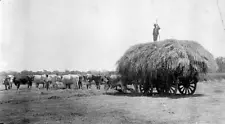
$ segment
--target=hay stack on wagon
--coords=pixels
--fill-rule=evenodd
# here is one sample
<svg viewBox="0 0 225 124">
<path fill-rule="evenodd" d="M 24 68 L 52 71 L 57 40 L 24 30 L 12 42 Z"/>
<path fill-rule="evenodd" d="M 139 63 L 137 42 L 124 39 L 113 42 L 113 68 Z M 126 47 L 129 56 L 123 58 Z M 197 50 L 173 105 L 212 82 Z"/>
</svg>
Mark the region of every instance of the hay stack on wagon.
<svg viewBox="0 0 225 124">
<path fill-rule="evenodd" d="M 135 45 L 129 48 L 125 53 L 119 60 L 117 63 L 118 64 L 117 69 L 118 73 L 122 75 L 123 81 L 125 85 L 131 82 L 126 82 L 126 80 L 134 80 L 137 82 L 134 84 L 139 84 L 140 90 L 143 90 L 144 92 L 148 92 L 151 86 L 151 92 L 153 87 L 157 87 L 156 88 L 158 92 L 176 92 L 177 86 L 179 91 L 183 94 L 193 94 L 196 88 L 196 84 L 198 81 L 198 77 L 197 79 L 199 73 L 206 73 L 209 71 L 214 71 L 218 68 L 216 63 L 212 54 L 205 49 L 199 44 L 197 42 L 184 40 L 166 39 L 167 40 L 156 42 L 144 43 Z M 171 88 L 175 88 L 175 91 L 171 91 Z M 192 81 L 194 86 L 190 85 Z M 195 87 L 193 89 L 189 87 Z"/>
</svg>

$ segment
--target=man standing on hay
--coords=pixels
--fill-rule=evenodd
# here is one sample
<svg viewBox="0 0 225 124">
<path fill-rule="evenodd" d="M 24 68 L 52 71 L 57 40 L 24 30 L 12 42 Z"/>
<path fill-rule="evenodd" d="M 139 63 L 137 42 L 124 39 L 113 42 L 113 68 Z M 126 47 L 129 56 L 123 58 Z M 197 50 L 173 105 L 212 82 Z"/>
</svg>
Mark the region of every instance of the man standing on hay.
<svg viewBox="0 0 225 124">
<path fill-rule="evenodd" d="M 160 28 L 158 24 L 156 24 L 158 23 L 154 24 L 153 35 L 153 41 L 157 41 L 158 35 L 159 37 L 159 32 Z"/>
</svg>

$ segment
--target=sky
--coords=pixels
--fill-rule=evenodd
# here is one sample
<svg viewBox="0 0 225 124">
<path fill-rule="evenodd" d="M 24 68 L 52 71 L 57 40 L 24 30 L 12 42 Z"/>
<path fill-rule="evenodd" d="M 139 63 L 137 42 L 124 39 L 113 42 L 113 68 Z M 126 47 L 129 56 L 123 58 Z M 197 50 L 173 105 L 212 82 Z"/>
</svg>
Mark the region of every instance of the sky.
<svg viewBox="0 0 225 124">
<path fill-rule="evenodd" d="M 81 71 L 96 70 L 115 70 L 116 63 L 130 46 L 140 43 L 152 42 L 152 37 L 153 24 L 157 21 L 161 28 L 160 33 L 160 40 L 171 38 L 182 40 L 193 40 L 199 43 L 216 57 L 221 56 L 225 56 L 225 34 L 218 9 L 217 0 L 0 0 L 0 71 L 5 70 L 21 71 L 25 69 L 34 71 L 41 70 L 77 70 Z M 225 20 L 225 0 L 218 0 L 223 19 Z"/>
</svg>

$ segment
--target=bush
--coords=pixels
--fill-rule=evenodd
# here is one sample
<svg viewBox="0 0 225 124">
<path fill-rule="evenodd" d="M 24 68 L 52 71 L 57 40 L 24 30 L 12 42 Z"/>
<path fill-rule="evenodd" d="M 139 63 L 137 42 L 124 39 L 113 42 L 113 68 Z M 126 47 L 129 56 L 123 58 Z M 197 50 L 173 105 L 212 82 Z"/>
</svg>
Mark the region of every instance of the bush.
<svg viewBox="0 0 225 124">
<path fill-rule="evenodd" d="M 207 74 L 202 74 L 198 76 L 200 77 L 199 81 L 206 81 L 219 80 L 225 79 L 225 73 L 209 73 Z"/>
</svg>

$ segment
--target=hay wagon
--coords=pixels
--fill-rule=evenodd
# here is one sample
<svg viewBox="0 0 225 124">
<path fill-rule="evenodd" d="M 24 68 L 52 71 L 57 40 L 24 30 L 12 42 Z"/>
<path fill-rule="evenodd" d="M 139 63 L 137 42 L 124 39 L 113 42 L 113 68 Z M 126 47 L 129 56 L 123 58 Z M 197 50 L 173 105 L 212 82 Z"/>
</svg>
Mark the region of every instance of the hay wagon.
<svg viewBox="0 0 225 124">
<path fill-rule="evenodd" d="M 186 77 L 184 76 L 176 77 L 172 74 L 168 75 L 168 77 L 167 78 L 161 77 L 156 78 L 158 79 L 151 79 L 153 80 L 149 81 L 149 85 L 144 85 L 147 84 L 146 82 L 142 83 L 140 83 L 139 88 L 141 93 L 152 93 L 154 88 L 156 89 L 157 93 L 162 94 L 171 94 L 175 95 L 178 90 L 180 94 L 186 95 L 190 95 L 194 94 L 195 91 L 197 87 L 198 79 L 198 73 L 197 73 L 194 75 Z"/>
<path fill-rule="evenodd" d="M 118 73 L 123 77 L 129 79 L 136 80 L 135 85 L 139 85 L 140 92 L 145 93 L 152 93 L 155 87 L 158 93 L 165 93 L 176 94 L 178 90 L 182 94 L 187 95 L 191 95 L 195 92 L 197 85 L 200 73 L 206 73 L 210 70 L 211 71 L 216 71 L 218 67 L 211 53 L 204 49 L 201 45 L 194 41 L 167 39 L 167 40 L 156 42 L 146 43 L 135 45 L 128 49 L 125 53 L 120 59 L 117 63 L 118 64 L 117 69 Z"/>
</svg>

